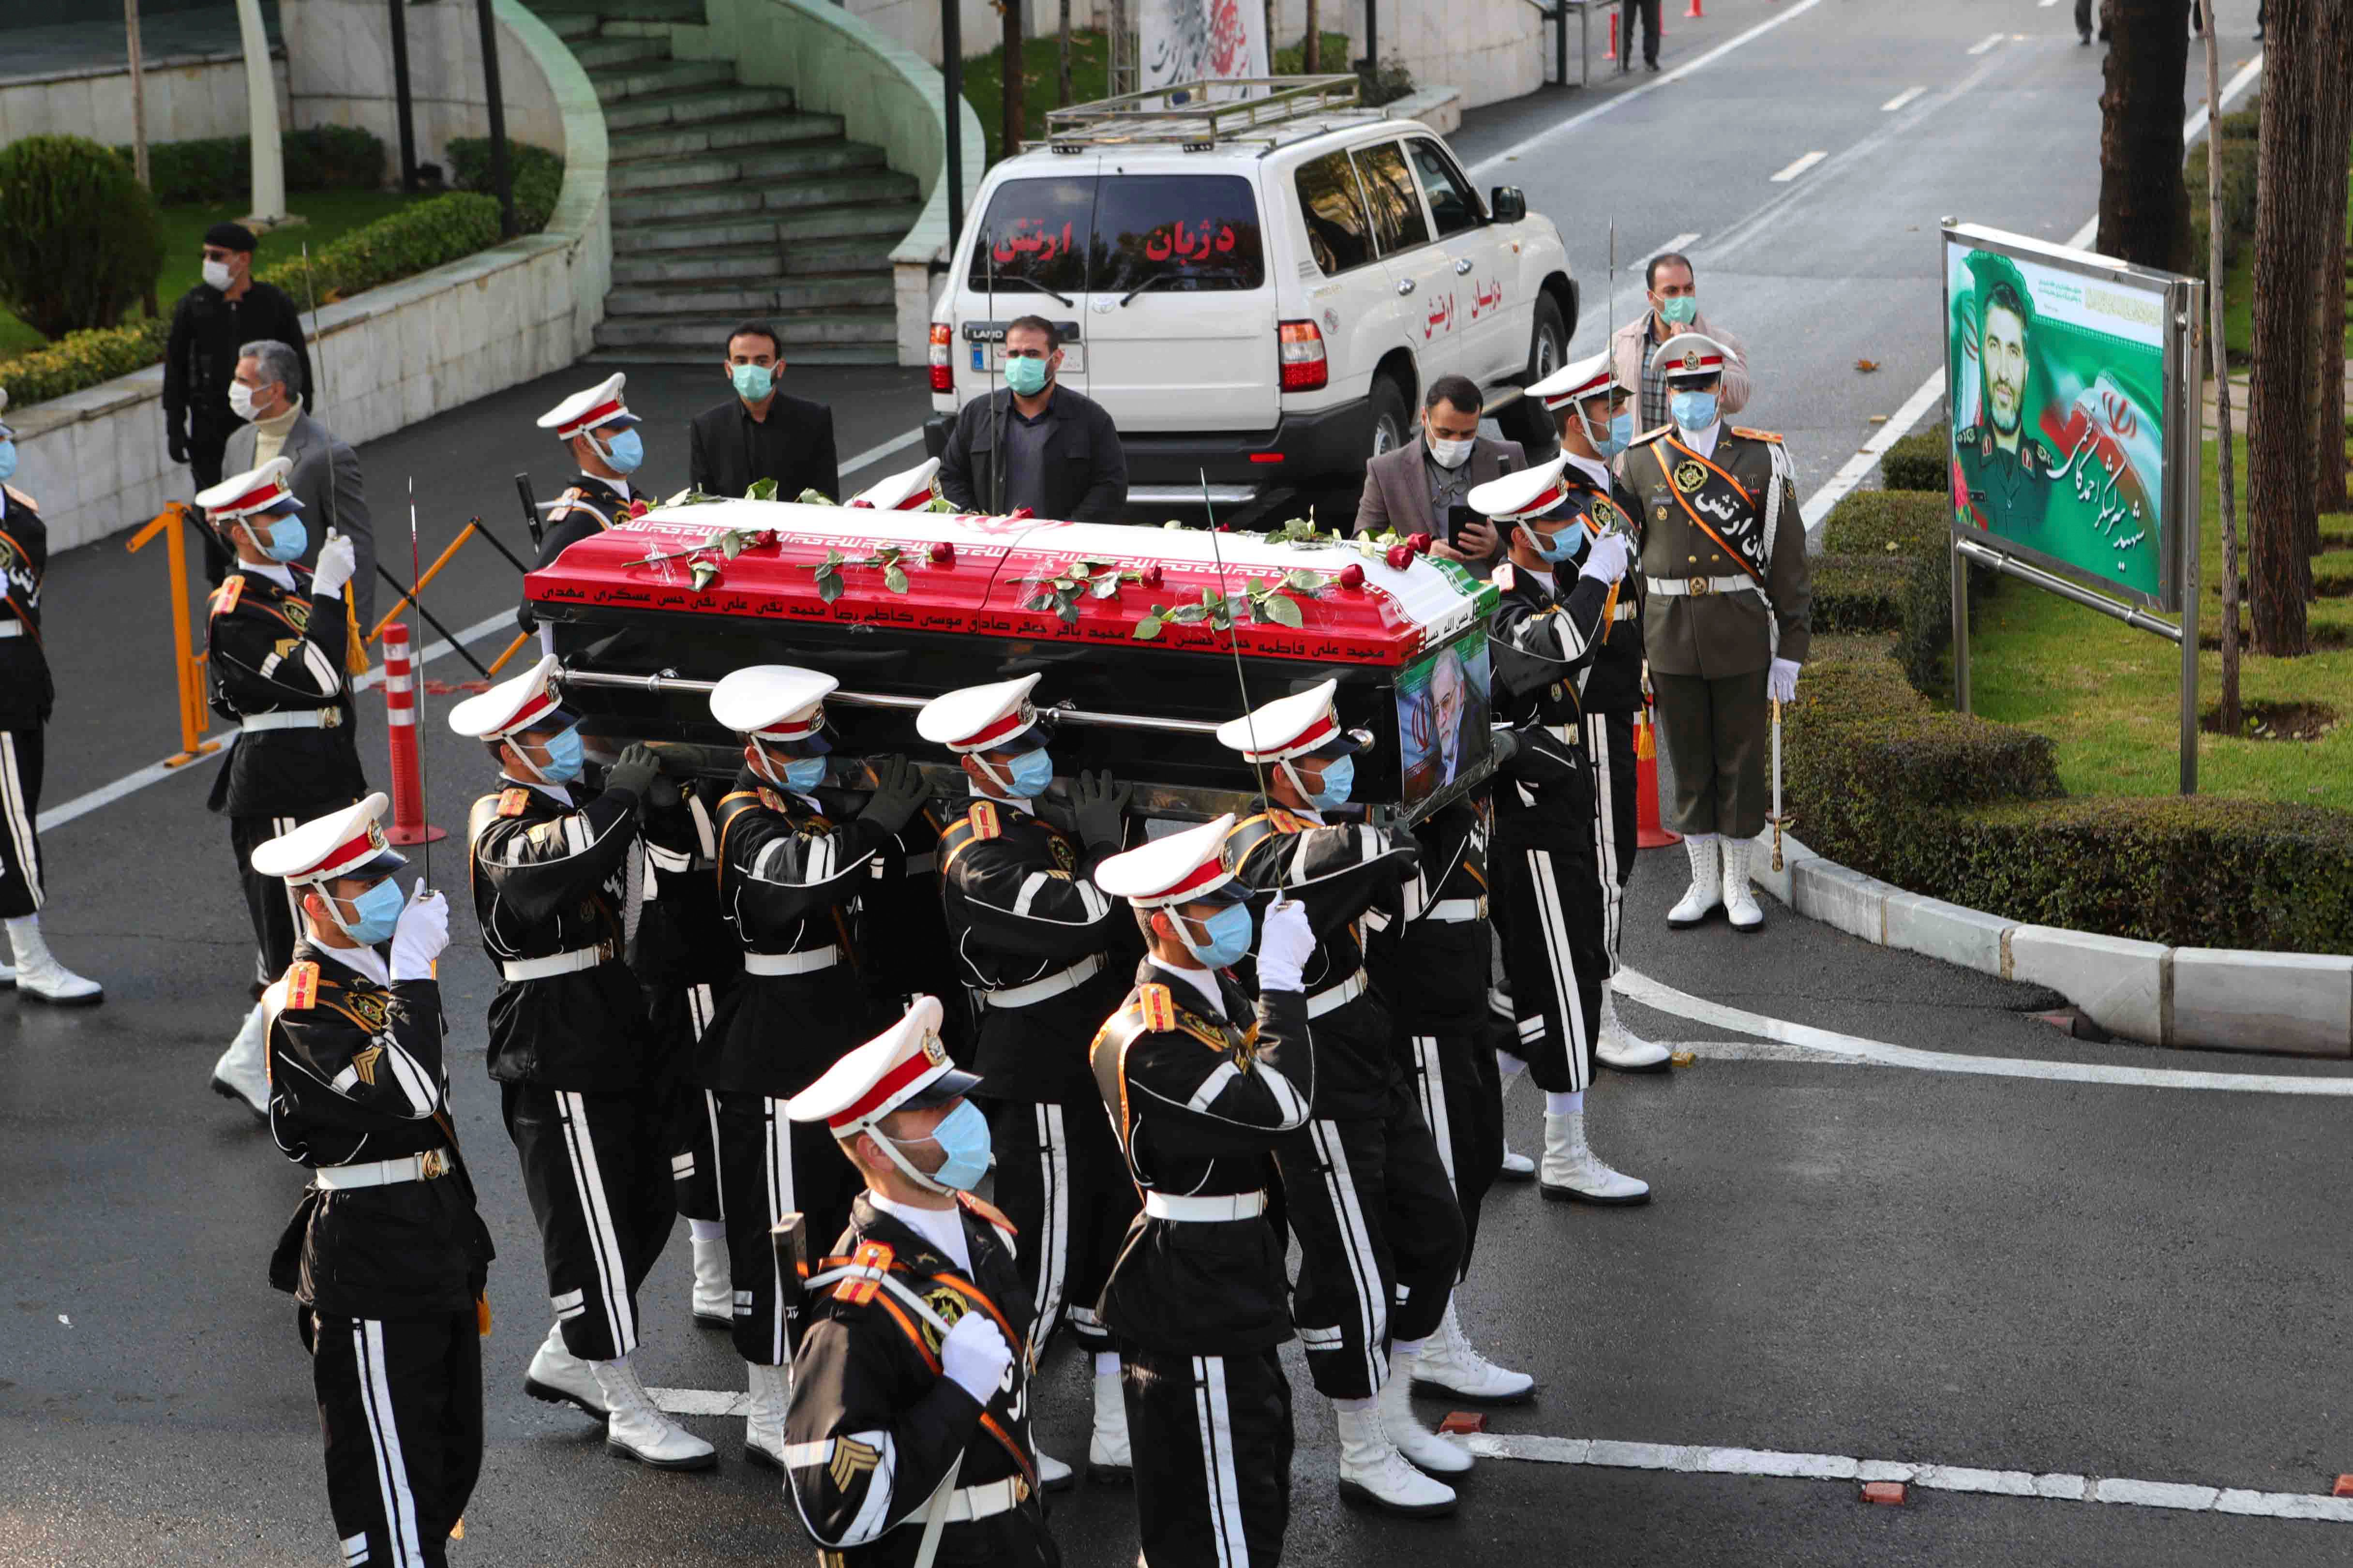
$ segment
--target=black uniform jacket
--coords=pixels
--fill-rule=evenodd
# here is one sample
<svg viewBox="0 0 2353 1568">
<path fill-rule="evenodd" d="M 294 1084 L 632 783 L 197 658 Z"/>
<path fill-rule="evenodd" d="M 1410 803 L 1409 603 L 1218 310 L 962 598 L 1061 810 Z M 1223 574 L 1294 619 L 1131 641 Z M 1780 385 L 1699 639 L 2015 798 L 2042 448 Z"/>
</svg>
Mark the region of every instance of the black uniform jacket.
<svg viewBox="0 0 2353 1568">
<path fill-rule="evenodd" d="M 307 939 L 298 941 L 290 970 L 265 993 L 271 1133 L 288 1157 L 309 1168 L 355 1164 L 440 1150 L 448 1155 L 444 1173 L 435 1178 L 341 1191 L 309 1190 L 282 1236 L 271 1264 L 271 1283 L 319 1311 L 352 1318 L 391 1319 L 468 1310 L 480 1294 L 494 1250 L 449 1131 L 439 990 L 430 978 L 379 984 Z"/>
<path fill-rule="evenodd" d="M 470 868 L 476 912 L 486 952 L 495 964 L 594 949 L 601 960 L 589 968 L 519 981 L 503 978 L 490 1005 L 488 1062 L 492 1079 L 583 1093 L 638 1089 L 651 1080 L 651 1040 L 636 980 L 623 959 L 625 861 L 638 847 L 636 792 L 611 788 L 580 805 L 569 790 L 562 802 L 545 791 L 504 777 L 501 792 L 479 798 L 470 815 Z"/>
<path fill-rule="evenodd" d="M 0 484 L 0 623 L 16 622 L 26 630 L 0 642 L 0 731 L 34 729 L 46 721 L 54 702 L 54 689 L 40 636 L 40 607 L 47 546 L 46 528 L 30 498 L 12 488 Z"/>
<path fill-rule="evenodd" d="M 813 799 L 782 790 L 744 769 L 718 805 L 719 889 L 722 912 L 746 954 L 771 955 L 835 952 L 835 963 L 790 975 L 746 973 L 696 1051 L 694 1080 L 705 1089 L 784 1098 L 804 1089 L 845 1053 L 872 1037 L 884 1022 L 860 976 L 867 947 L 861 937 L 860 895 L 871 884 L 874 861 L 892 837 L 876 823 L 849 814 L 849 798 L 828 789 Z"/>
<path fill-rule="evenodd" d="M 1028 1370 L 1018 1354 L 1033 1311 L 1017 1268 L 1011 1228 L 994 1210 L 965 1194 L 962 1220 L 972 1267 L 969 1275 L 861 1193 L 832 1257 L 812 1263 L 812 1278 L 853 1260 L 914 1294 L 952 1327 L 968 1310 L 988 1313 L 1017 1353 L 986 1408 L 941 1371 L 941 1332 L 888 1287 L 854 1276 L 819 1288 L 801 1308 L 806 1324 L 794 1359 L 786 1455 L 790 1488 L 804 1524 L 818 1543 L 848 1563 L 912 1564 L 919 1548 L 926 1503 L 959 1457 L 958 1489 L 1011 1479 L 1022 1500 L 1012 1511 L 944 1529 L 937 1563 L 1036 1565 L 1055 1561 L 1044 1530 L 1029 1425 Z"/>
<path fill-rule="evenodd" d="M 1303 969 L 1307 998 L 1350 983 L 1365 967 L 1362 921 L 1376 901 L 1393 910 L 1398 882 L 1411 873 L 1419 851 L 1413 840 L 1360 822 L 1325 826 L 1276 807 L 1237 824 L 1225 843 L 1223 861 L 1238 880 L 1256 889 L 1281 892 L 1303 903 L 1317 943 Z M 1396 1051 L 1396 1020 L 1369 987 L 1355 998 L 1313 1020 L 1317 1066 L 1314 1116 L 1319 1120 L 1363 1120 L 1383 1116 L 1400 1080 Z M 1254 981 L 1253 960 L 1236 965 Z"/>
<path fill-rule="evenodd" d="M 1128 906 L 1103 894 L 1091 879 L 1095 867 L 1121 847 L 1116 843 L 1087 847 L 1045 819 L 1005 802 L 975 798 L 949 826 L 940 843 L 942 891 L 949 944 L 965 985 L 980 995 L 975 1064 L 989 1097 L 1042 1103 L 1084 1102 L 1095 1093 L 1084 1046 L 1128 989 L 1138 937 Z M 989 1006 L 985 994 L 1030 985 L 1092 962 L 1096 973 L 1066 992 L 1021 1005 Z"/>
<path fill-rule="evenodd" d="M 1585 680 L 1582 701 L 1585 712 L 1633 713 L 1641 710 L 1643 658 L 1641 578 L 1639 563 L 1630 563 L 1612 601 L 1606 587 L 1602 617 L 1595 632 L 1597 647 Z M 1620 521 L 1639 517 L 1640 502 L 1620 485 L 1604 490 L 1573 463 L 1563 466 L 1560 478 L 1568 494 L 1546 517 L 1572 516 L 1595 538 Z M 1561 567 L 1574 572 L 1576 562 L 1567 562 Z"/>
<path fill-rule="evenodd" d="M 256 567 L 233 570 L 210 596 L 206 659 L 212 710 L 232 723 L 264 714 L 296 711 L 328 714 L 326 727 L 289 728 L 237 736 L 216 776 L 208 802 L 210 809 L 237 816 L 290 816 L 307 817 L 355 799 L 365 790 L 343 661 L 350 640 L 343 596 L 313 592 L 308 569 L 290 566 L 294 586 L 288 590 Z"/>
<path fill-rule="evenodd" d="M 1413 835 L 1422 852 L 1415 871 L 1401 886 L 1401 909 L 1394 915 L 1368 915 L 1367 968 L 1376 987 L 1409 1035 L 1462 1035 L 1482 1029 L 1488 1016 L 1486 994 L 1490 965 L 1491 924 L 1486 915 L 1489 800 L 1482 795 L 1459 801 L 1416 826 Z M 1432 911 L 1441 910 L 1450 919 L 1437 920 Z"/>
<path fill-rule="evenodd" d="M 1310 1037 L 1302 992 L 1269 993 L 1255 1005 L 1229 973 L 1217 975 L 1223 1014 L 1209 1013 L 1197 986 L 1146 959 L 1124 1004 L 1103 1026 L 1089 1048 L 1093 1075 L 1139 1191 L 1179 1196 L 1219 1196 L 1263 1190 L 1271 1151 L 1307 1120 L 1324 1063 L 1324 1037 Z M 1113 1333 L 1165 1353 L 1240 1355 L 1284 1342 L 1293 1336 L 1282 1240 L 1264 1216 L 1226 1221 L 1177 1221 L 1137 1214 L 1096 1310 Z"/>
<path fill-rule="evenodd" d="M 947 1022 L 943 1037 L 953 1049 L 965 1045 L 965 1009 L 957 994 L 961 982 L 948 942 L 938 871 L 942 833 L 955 817 L 953 804 L 928 800 L 903 826 L 881 844 L 869 869 L 869 884 L 862 902 L 868 930 L 875 935 L 860 954 L 861 972 L 870 996 L 888 1018 L 902 1015 L 908 998 L 918 993 L 944 998 Z M 867 794 L 848 791 L 840 815 L 848 815 L 850 803 L 862 808 Z"/>
<path fill-rule="evenodd" d="M 681 1055 L 711 1025 L 716 1007 L 732 991 L 742 973 L 741 952 L 722 914 L 717 873 L 717 804 L 725 788 L 715 781 L 656 783 L 641 814 L 640 834 L 648 862 L 644 898 L 628 958 L 657 1031 L 664 1031 L 664 1056 L 670 1066 L 684 1067 Z"/>
<path fill-rule="evenodd" d="M 570 544 L 592 536 L 628 518 L 637 500 L 626 498 L 603 479 L 583 473 L 575 477 L 549 512 L 534 570 L 551 565 Z M 525 632 L 536 630 L 536 617 L 527 600 L 518 608 L 517 626 Z M 638 497 L 633 485 L 630 497 Z"/>
<path fill-rule="evenodd" d="M 1599 647 L 1597 636 L 1609 585 L 1581 575 L 1571 580 L 1566 599 L 1556 598 L 1535 575 L 1507 563 L 1493 577 L 1501 598 L 1492 624 L 1490 644 L 1494 669 L 1493 713 L 1514 731 L 1520 749 L 1494 783 L 1496 845 L 1539 847 L 1564 832 L 1589 833 L 1595 806 L 1590 764 L 1581 745 L 1582 684 Z"/>
</svg>

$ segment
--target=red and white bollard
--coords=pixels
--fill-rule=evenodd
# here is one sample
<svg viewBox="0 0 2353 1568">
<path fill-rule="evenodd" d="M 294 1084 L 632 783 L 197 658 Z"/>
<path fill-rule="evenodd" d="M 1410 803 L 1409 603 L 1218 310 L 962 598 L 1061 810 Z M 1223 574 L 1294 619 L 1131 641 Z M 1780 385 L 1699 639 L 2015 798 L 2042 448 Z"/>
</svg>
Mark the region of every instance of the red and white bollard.
<svg viewBox="0 0 2353 1568">
<path fill-rule="evenodd" d="M 417 700 L 408 626 L 395 621 L 385 626 L 382 635 L 387 730 L 395 823 L 387 836 L 392 843 L 408 845 L 441 840 L 446 834 L 425 821 L 417 726 Z"/>
</svg>

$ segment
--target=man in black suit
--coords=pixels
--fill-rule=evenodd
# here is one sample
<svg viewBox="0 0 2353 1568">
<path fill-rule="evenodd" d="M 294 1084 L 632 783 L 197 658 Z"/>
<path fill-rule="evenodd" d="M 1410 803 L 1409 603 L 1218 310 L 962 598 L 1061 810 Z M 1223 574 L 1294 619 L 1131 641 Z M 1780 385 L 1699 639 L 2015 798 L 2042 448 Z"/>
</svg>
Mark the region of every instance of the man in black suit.
<svg viewBox="0 0 2353 1568">
<path fill-rule="evenodd" d="M 748 321 L 733 331 L 725 346 L 724 367 L 736 395 L 696 416 L 690 424 L 690 483 L 712 496 L 742 497 L 759 479 L 775 479 L 776 500 L 791 501 L 811 489 L 834 500 L 841 500 L 832 413 L 826 405 L 777 392 L 776 380 L 785 368 L 778 339 L 767 323 Z"/>
<path fill-rule="evenodd" d="M 1482 400 L 1476 384 L 1461 375 L 1443 375 L 1428 388 L 1420 431 L 1411 441 L 1368 462 L 1355 527 L 1358 535 L 1429 533 L 1433 539 L 1432 554 L 1464 564 L 1483 579 L 1504 554 L 1503 537 L 1482 518 L 1472 516 L 1461 528 L 1459 547 L 1449 540 L 1451 514 L 1475 487 L 1528 466 L 1520 443 L 1478 436 Z"/>
<path fill-rule="evenodd" d="M 1032 314 L 1017 318 L 1004 330 L 1005 386 L 962 409 L 949 436 L 938 476 L 942 494 L 961 511 L 1005 515 L 1026 508 L 1037 517 L 1064 521 L 1118 522 L 1128 489 L 1124 447 L 1110 413 L 1056 379 L 1064 356 L 1053 323 Z"/>
</svg>

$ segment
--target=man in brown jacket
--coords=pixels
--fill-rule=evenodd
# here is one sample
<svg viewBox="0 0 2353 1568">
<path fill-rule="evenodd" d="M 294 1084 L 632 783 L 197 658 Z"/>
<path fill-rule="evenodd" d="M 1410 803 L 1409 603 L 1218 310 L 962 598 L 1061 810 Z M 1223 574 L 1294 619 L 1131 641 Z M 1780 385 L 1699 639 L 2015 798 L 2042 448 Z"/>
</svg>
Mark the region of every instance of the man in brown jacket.
<svg viewBox="0 0 2353 1568">
<path fill-rule="evenodd" d="M 1434 380 L 1428 389 L 1419 434 L 1401 447 L 1372 459 L 1367 466 L 1355 531 L 1360 536 L 1393 531 L 1403 537 L 1423 532 L 1432 536 L 1432 555 L 1463 563 L 1483 579 L 1504 555 L 1503 539 L 1486 519 L 1466 510 L 1470 489 L 1527 466 L 1521 444 L 1477 435 L 1483 400 L 1476 385 L 1464 376 L 1448 375 Z M 1455 506 L 1466 507 L 1464 522 L 1455 539 L 1450 540 L 1451 513 Z"/>
<path fill-rule="evenodd" d="M 1683 332 L 1663 342 L 1654 359 L 1670 389 L 1671 424 L 1639 437 L 1622 459 L 1620 479 L 1638 507 L 1645 590 L 1644 634 L 1662 740 L 1674 784 L 1671 826 L 1683 835 L 1693 868 L 1692 887 L 1668 915 L 1672 927 L 1694 926 L 1721 904 L 1736 929 L 1751 932 L 1763 923 L 1748 883 L 1751 842 L 1767 823 L 1767 761 L 1773 704 L 1791 699 L 1809 642 L 1810 580 L 1793 468 L 1778 436 L 1722 424 L 1719 390 L 1733 357 L 1725 345 L 1700 332 Z"/>
<path fill-rule="evenodd" d="M 1648 310 L 1639 318 L 1615 332 L 1611 341 L 1612 366 L 1621 383 L 1637 391 L 1636 430 L 1654 430 L 1669 422 L 1668 392 L 1663 378 L 1655 369 L 1658 348 L 1676 333 L 1688 331 L 1707 336 L 1729 351 L 1717 392 L 1720 414 L 1727 418 L 1739 415 L 1750 399 L 1751 388 L 1746 347 L 1740 339 L 1698 313 L 1693 265 L 1685 256 L 1671 252 L 1653 257 L 1645 266 Z"/>
</svg>

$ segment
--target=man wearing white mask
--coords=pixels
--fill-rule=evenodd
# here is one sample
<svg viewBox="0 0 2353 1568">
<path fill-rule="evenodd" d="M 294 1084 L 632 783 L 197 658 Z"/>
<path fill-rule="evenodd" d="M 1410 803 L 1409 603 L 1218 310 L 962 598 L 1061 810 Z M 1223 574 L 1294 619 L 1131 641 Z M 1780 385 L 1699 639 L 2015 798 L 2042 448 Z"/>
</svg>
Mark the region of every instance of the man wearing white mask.
<svg viewBox="0 0 2353 1568">
<path fill-rule="evenodd" d="M 311 517 L 353 542 L 356 567 L 349 589 L 362 632 L 373 629 L 376 570 L 373 531 L 358 458 L 353 448 L 313 416 L 299 392 L 304 362 L 292 346 L 271 338 L 242 344 L 227 395 L 231 411 L 247 423 L 229 436 L 222 461 L 229 471 L 253 470 L 282 455 L 292 464 L 286 483 Z M 315 563 L 315 549 L 299 558 L 305 566 Z"/>
<path fill-rule="evenodd" d="M 1519 443 L 1480 437 L 1478 431 L 1483 400 L 1476 385 L 1466 377 L 1448 374 L 1430 383 L 1418 435 L 1400 447 L 1373 458 L 1368 465 L 1355 526 L 1357 534 L 1430 535 L 1432 555 L 1466 564 L 1483 577 L 1503 556 L 1503 539 L 1490 522 L 1469 509 L 1465 499 L 1472 488 L 1526 467 L 1525 452 Z"/>
</svg>

